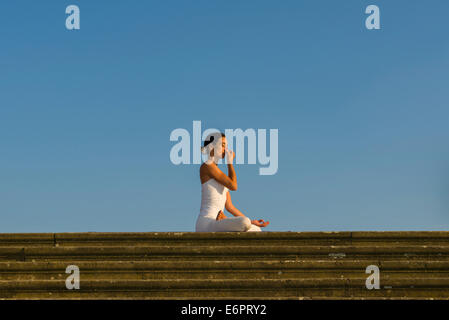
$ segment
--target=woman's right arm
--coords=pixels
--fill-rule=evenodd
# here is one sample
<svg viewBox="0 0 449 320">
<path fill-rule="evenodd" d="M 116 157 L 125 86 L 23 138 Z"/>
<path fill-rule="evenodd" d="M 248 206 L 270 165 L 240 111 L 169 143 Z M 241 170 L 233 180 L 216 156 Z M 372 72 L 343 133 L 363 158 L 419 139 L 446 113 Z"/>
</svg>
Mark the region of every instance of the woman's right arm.
<svg viewBox="0 0 449 320">
<path fill-rule="evenodd" d="M 234 191 L 237 190 L 237 179 L 235 171 L 232 162 L 235 155 L 234 151 L 230 151 L 229 153 L 228 151 L 228 175 L 226 175 L 215 165 L 208 165 L 208 172 L 209 176 L 213 178 L 218 182 L 225 186 L 226 187 L 230 190 Z"/>
</svg>

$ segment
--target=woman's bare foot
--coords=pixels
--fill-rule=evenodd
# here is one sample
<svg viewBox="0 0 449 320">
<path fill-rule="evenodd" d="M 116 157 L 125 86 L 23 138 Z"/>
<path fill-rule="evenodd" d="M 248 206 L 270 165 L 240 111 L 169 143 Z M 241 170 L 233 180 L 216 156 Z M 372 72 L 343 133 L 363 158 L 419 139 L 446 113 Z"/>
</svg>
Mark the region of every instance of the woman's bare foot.
<svg viewBox="0 0 449 320">
<path fill-rule="evenodd" d="M 218 214 L 216 219 L 217 221 L 227 218 L 224 214 L 222 210 L 220 210 Z"/>
</svg>

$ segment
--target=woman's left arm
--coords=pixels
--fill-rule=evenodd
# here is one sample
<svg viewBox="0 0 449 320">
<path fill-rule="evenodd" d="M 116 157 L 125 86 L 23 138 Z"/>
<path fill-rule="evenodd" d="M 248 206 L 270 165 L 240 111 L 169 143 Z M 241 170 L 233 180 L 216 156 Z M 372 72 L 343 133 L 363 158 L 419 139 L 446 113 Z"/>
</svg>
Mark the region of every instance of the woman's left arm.
<svg viewBox="0 0 449 320">
<path fill-rule="evenodd" d="M 247 217 L 239 211 L 232 203 L 230 192 L 227 192 L 227 197 L 225 205 L 226 210 L 235 216 L 240 216 Z M 269 221 L 266 221 L 266 222 L 262 219 L 258 220 L 251 220 L 251 223 L 257 226 L 262 227 L 266 227 L 269 223 Z"/>
<path fill-rule="evenodd" d="M 226 210 L 232 214 L 233 215 L 237 217 L 237 216 L 241 216 L 245 217 L 245 215 L 238 210 L 232 203 L 230 192 L 228 190 L 227 194 L 227 197 L 225 205 Z"/>
</svg>

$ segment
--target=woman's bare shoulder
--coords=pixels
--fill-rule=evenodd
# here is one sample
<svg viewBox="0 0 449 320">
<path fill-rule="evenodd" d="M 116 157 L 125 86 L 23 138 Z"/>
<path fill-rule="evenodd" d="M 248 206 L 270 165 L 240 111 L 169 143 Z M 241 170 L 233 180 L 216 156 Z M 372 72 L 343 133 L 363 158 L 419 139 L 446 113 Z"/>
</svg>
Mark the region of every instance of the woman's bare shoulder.
<svg viewBox="0 0 449 320">
<path fill-rule="evenodd" d="M 200 166 L 200 172 L 205 172 L 209 171 L 209 169 L 210 165 L 205 162 Z"/>
<path fill-rule="evenodd" d="M 210 169 L 210 165 L 204 162 L 200 167 L 200 175 L 201 183 L 205 183 L 208 179 L 209 181 L 210 174 L 209 176 Z"/>
</svg>

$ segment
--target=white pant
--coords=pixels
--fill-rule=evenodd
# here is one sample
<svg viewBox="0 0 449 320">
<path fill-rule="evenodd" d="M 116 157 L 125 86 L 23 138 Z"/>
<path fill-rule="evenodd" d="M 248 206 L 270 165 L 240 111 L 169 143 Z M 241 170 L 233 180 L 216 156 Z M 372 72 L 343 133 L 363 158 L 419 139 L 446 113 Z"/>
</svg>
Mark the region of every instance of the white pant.
<svg viewBox="0 0 449 320">
<path fill-rule="evenodd" d="M 262 231 L 260 227 L 253 225 L 248 217 L 232 217 L 219 220 L 214 219 L 209 217 L 199 216 L 196 223 L 196 232 L 225 232 L 229 231 L 240 232 L 253 232 Z"/>
</svg>

